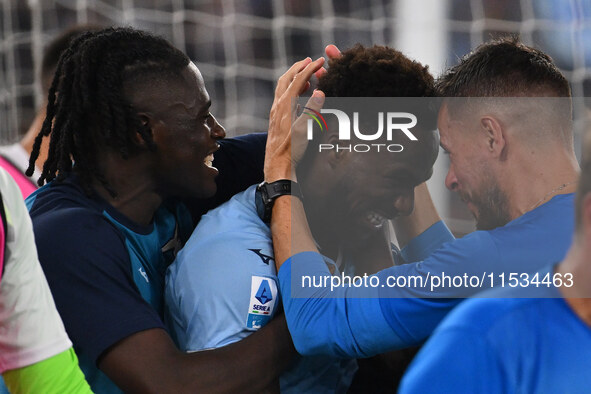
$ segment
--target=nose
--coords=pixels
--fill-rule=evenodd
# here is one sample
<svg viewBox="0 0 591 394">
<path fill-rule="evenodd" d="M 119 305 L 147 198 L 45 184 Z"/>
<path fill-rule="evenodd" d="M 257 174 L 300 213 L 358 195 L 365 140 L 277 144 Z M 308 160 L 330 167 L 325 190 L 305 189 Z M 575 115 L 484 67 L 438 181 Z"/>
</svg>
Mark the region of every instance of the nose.
<svg viewBox="0 0 591 394">
<path fill-rule="evenodd" d="M 212 122 L 211 131 L 210 131 L 212 138 L 217 139 L 221 139 L 225 138 L 226 134 L 224 127 L 219 123 L 218 123 L 216 118 L 212 115 L 211 116 Z"/>
<path fill-rule="evenodd" d="M 458 181 L 455 174 L 454 169 L 452 164 L 450 164 L 448 172 L 445 179 L 445 184 L 448 189 L 455 192 L 458 187 Z"/>
<path fill-rule="evenodd" d="M 406 193 L 401 194 L 395 199 L 394 206 L 399 215 L 404 216 L 410 215 L 414 208 L 414 188 L 412 188 L 405 192 Z"/>
</svg>

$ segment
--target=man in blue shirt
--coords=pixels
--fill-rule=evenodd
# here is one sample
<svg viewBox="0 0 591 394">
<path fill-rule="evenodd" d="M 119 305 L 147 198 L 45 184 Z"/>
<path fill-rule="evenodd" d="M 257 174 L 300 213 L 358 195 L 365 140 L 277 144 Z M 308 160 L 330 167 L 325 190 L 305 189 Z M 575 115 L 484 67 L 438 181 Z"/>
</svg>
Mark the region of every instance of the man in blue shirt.
<svg viewBox="0 0 591 394">
<path fill-rule="evenodd" d="M 167 273 L 165 296 L 171 327 L 180 349 L 191 352 L 228 345 L 245 338 L 267 324 L 281 306 L 277 283 L 270 229 L 257 212 L 257 205 L 262 203 L 260 191 L 253 186 L 205 215 Z M 377 209 L 390 217 L 411 212 L 413 201 L 413 189 L 430 177 L 437 154 L 437 139 L 435 131 L 435 111 L 431 110 L 420 119 L 422 126 L 414 131 L 419 141 L 406 145 L 403 152 L 365 153 L 362 157 L 353 152 L 319 152 L 317 147 L 334 139 L 339 130 L 332 122 L 309 147 L 305 164 L 298 168 L 302 192 L 306 199 L 306 214 L 310 217 L 312 233 L 326 235 L 326 226 L 340 229 L 316 240 L 324 257 L 337 270 L 348 272 L 365 267 L 354 267 L 350 262 L 357 259 L 356 252 L 370 241 L 375 245 L 373 258 L 382 257 L 384 267 L 393 265 L 392 254 L 383 219 L 380 223 L 375 213 Z M 432 97 L 435 93 L 433 78 L 423 66 L 391 48 L 376 46 L 368 49 L 358 45 L 332 61 L 328 70 L 319 80 L 319 88 L 329 97 Z M 341 393 L 347 390 L 356 368 L 353 360 L 319 356 L 301 358 L 281 376 L 281 391 L 297 393 Z M 319 170 L 326 161 L 332 164 Z M 340 197 L 339 202 L 332 199 L 336 194 Z M 356 84 L 342 83 L 354 80 Z"/>
<path fill-rule="evenodd" d="M 306 288 L 301 285 L 304 276 L 322 278 L 330 275 L 310 236 L 302 204 L 297 197 L 280 196 L 274 202 L 271 226 L 280 287 L 289 328 L 297 350 L 302 354 L 323 354 L 354 357 L 367 356 L 420 343 L 426 339 L 443 318 L 460 300 L 440 297 L 466 297 L 492 285 L 485 280 L 491 273 L 497 285 L 499 274 L 534 272 L 563 258 L 572 239 L 573 217 L 572 192 L 576 186 L 578 167 L 573 148 L 570 90 L 568 83 L 546 54 L 509 38 L 484 44 L 445 73 L 439 81 L 440 92 L 447 97 L 485 97 L 458 104 L 447 98 L 440 109 L 438 124 L 442 147 L 449 153 L 451 162 L 445 185 L 459 193 L 477 219 L 479 231 L 457 240 L 451 239 L 437 219 L 434 209 L 424 189 L 418 190 L 415 210 L 409 218 L 397 223 L 397 238 L 404 247 L 401 254 L 409 264 L 388 268 L 377 274 L 378 286 L 323 288 Z M 283 77 L 271 114 L 264 178 L 269 182 L 285 179 L 298 180 L 293 164 L 300 162 L 303 154 L 300 144 L 292 144 L 290 109 L 288 102 L 299 93 L 304 78 L 293 72 Z M 448 283 L 434 293 L 431 286 L 446 275 L 461 279 L 456 288 Z M 294 141 L 301 141 L 306 132 L 296 123 L 293 129 Z M 393 287 L 397 278 L 412 278 L 418 284 Z M 535 100 L 539 97 L 559 97 L 558 101 Z M 495 97 L 516 97 L 522 99 L 502 101 Z M 313 101 L 307 104 L 317 111 L 321 105 Z M 464 276 L 478 280 L 462 284 Z M 361 293 L 367 298 L 356 298 Z"/>
<path fill-rule="evenodd" d="M 486 294 L 487 298 L 469 299 L 454 310 L 440 325 L 413 362 L 402 383 L 401 393 L 436 393 L 443 392 L 466 393 L 524 393 L 543 392 L 588 393 L 591 386 L 589 368 L 591 361 L 591 268 L 588 264 L 591 248 L 591 140 L 587 140 L 576 202 L 576 229 L 573 243 L 565 259 L 558 265 L 550 264 L 536 275 L 530 275 L 528 280 L 538 282 L 534 289 L 518 286 L 492 290 Z"/>
</svg>

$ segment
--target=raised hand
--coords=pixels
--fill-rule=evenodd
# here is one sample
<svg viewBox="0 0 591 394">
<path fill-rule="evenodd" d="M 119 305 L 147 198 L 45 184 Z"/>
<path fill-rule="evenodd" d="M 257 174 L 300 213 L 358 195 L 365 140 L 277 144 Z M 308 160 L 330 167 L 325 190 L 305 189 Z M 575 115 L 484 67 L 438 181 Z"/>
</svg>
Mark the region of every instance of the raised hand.
<svg viewBox="0 0 591 394">
<path fill-rule="evenodd" d="M 284 74 L 279 79 L 275 92 L 274 101 L 271 109 L 264 168 L 266 182 L 271 182 L 281 179 L 289 179 L 296 180 L 295 169 L 297 164 L 303 155 L 307 146 L 306 133 L 306 123 L 302 117 L 296 120 L 297 98 L 310 87 L 309 81 L 313 74 L 321 72 L 325 59 L 321 57 L 313 62 L 310 58 L 297 62 Z M 324 93 L 316 89 L 305 106 L 319 111 L 324 101 Z"/>
</svg>

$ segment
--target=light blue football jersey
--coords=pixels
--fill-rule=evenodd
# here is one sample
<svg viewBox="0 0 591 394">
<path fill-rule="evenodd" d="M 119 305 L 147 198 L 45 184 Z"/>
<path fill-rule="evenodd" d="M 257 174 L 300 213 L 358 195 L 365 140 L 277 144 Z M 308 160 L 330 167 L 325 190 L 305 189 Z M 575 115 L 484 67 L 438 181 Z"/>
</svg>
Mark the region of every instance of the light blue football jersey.
<svg viewBox="0 0 591 394">
<path fill-rule="evenodd" d="M 269 322 L 281 307 L 270 229 L 257 215 L 255 200 L 256 186 L 252 186 L 223 205 L 203 216 L 198 226 L 167 272 L 165 288 L 166 322 L 180 349 L 188 352 L 220 347 L 243 339 Z M 345 392 L 349 385 L 357 368 L 355 360 L 332 358 L 328 356 L 300 357 L 293 366 L 280 377 L 281 392 L 306 393 L 324 393 Z"/>
</svg>

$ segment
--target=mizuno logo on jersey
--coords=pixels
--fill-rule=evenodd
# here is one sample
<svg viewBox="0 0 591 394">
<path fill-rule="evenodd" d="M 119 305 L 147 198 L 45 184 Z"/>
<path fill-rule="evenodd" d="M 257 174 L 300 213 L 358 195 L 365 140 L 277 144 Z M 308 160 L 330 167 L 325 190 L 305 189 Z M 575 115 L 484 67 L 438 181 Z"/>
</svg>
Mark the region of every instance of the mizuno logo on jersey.
<svg viewBox="0 0 591 394">
<path fill-rule="evenodd" d="M 274 260 L 274 257 L 272 256 L 266 255 L 262 253 L 261 252 L 262 249 L 248 249 L 260 257 L 263 263 L 267 265 L 269 265 L 270 260 Z"/>
</svg>

